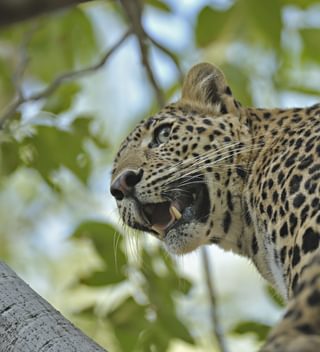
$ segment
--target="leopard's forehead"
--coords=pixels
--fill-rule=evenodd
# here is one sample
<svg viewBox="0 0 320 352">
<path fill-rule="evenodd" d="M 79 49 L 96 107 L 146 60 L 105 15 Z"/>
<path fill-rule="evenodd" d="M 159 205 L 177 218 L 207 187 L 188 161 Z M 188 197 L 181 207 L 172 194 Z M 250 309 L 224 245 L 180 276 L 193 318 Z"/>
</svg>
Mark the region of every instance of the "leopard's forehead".
<svg viewBox="0 0 320 352">
<path fill-rule="evenodd" d="M 201 113 L 194 110 L 172 104 L 172 105 L 167 106 L 161 110 L 156 114 L 142 121 L 133 132 L 137 129 L 148 131 L 153 128 L 162 123 L 171 123 L 175 122 L 186 123 L 193 120 L 196 115 L 201 115 Z"/>
<path fill-rule="evenodd" d="M 155 128 L 159 125 L 165 123 L 171 124 L 176 123 L 192 123 L 197 112 L 183 107 L 180 107 L 174 104 L 170 104 L 159 111 L 159 112 L 152 116 L 148 118 L 141 121 L 137 125 L 122 143 L 118 152 L 115 159 L 115 164 L 126 149 L 131 148 L 135 148 L 147 145 L 150 141 L 150 139 Z"/>
<path fill-rule="evenodd" d="M 195 124 L 196 120 L 201 120 L 205 121 L 206 117 L 208 117 L 206 112 L 199 110 L 193 107 L 187 105 L 183 106 L 176 104 L 172 104 L 165 107 L 156 114 L 148 118 L 141 121 L 128 136 L 121 146 L 120 151 L 128 145 L 132 146 L 141 145 L 145 145 L 145 141 L 144 139 L 148 140 L 156 127 L 164 123 L 181 125 L 185 125 L 186 129 L 190 128 Z M 213 116 L 211 114 L 210 118 L 211 120 Z"/>
</svg>

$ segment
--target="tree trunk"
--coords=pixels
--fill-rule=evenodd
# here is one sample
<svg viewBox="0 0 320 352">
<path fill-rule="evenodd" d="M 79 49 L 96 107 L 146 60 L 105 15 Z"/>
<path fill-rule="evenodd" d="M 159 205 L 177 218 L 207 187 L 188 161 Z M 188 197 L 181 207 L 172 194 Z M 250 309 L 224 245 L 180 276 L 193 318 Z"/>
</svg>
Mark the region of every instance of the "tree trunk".
<svg viewBox="0 0 320 352">
<path fill-rule="evenodd" d="M 47 302 L 36 293 L 5 264 L 0 261 L 0 352 L 106 352 L 103 348 L 99 346 L 75 327 Z"/>
<path fill-rule="evenodd" d="M 41 14 L 59 9 L 73 5 L 90 0 L 0 0 L 0 26 L 8 25 L 13 23 L 27 19 Z"/>
</svg>

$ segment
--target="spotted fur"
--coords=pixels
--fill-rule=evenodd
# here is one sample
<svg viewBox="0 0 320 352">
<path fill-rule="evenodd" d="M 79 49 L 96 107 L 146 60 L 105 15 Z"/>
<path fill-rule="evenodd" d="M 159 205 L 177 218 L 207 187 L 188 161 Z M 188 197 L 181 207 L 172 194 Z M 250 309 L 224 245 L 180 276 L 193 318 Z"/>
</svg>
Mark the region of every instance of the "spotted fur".
<svg viewBox="0 0 320 352">
<path fill-rule="evenodd" d="M 282 320 L 272 331 L 261 352 L 320 352 L 320 132 L 320 104 L 305 108 L 281 109 L 244 108 L 234 98 L 220 70 L 209 64 L 199 64 L 192 68 L 186 78 L 179 101 L 164 108 L 159 113 L 138 125 L 122 144 L 115 160 L 112 179 L 114 183 L 125 170 L 143 170 L 143 175 L 135 185 L 133 194 L 118 201 L 120 213 L 125 223 L 132 227 L 151 232 L 162 240 L 170 252 L 181 254 L 191 251 L 204 244 L 214 244 L 249 258 L 254 263 L 261 275 L 273 285 L 288 302 L 288 308 Z M 194 219 L 182 226 L 179 231 L 172 230 L 162 237 L 148 228 L 137 209 L 137 203 L 162 203 L 169 184 L 175 181 L 179 189 L 179 180 L 199 172 L 209 191 L 210 213 L 202 219 Z M 171 125 L 170 135 L 165 143 L 154 144 L 155 130 L 165 124 Z"/>
</svg>

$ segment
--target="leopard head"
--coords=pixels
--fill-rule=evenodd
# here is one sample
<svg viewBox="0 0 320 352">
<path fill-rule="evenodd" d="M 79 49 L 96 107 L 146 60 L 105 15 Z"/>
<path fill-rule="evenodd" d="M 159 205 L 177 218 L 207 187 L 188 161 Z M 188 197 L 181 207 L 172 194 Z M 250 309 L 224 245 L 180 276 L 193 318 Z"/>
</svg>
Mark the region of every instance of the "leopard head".
<svg viewBox="0 0 320 352">
<path fill-rule="evenodd" d="M 115 198 L 123 221 L 130 227 L 151 233 L 164 242 L 168 250 L 176 254 L 181 254 L 189 252 L 204 244 L 218 242 L 220 238 L 227 236 L 232 226 L 238 226 L 232 217 L 236 209 L 237 199 L 245 175 L 241 153 L 236 152 L 245 147 L 245 141 L 248 136 L 248 128 L 240 120 L 242 108 L 238 102 L 234 99 L 221 71 L 210 64 L 203 63 L 195 66 L 189 71 L 183 85 L 181 98 L 178 102 L 168 105 L 155 115 L 137 125 L 121 145 L 114 162 L 111 185 L 111 193 Z"/>
</svg>

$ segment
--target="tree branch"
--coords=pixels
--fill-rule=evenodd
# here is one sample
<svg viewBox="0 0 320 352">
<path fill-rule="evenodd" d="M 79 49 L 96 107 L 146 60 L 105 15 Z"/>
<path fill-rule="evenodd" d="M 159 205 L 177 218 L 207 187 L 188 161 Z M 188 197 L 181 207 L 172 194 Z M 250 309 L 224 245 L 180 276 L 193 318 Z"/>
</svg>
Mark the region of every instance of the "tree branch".
<svg viewBox="0 0 320 352">
<path fill-rule="evenodd" d="M 78 4 L 83 2 L 87 2 L 92 0 L 0 0 L 0 26 L 10 25 L 16 22 L 28 19 L 42 14 L 48 12 L 56 10 Z"/>
<path fill-rule="evenodd" d="M 150 82 L 154 89 L 157 99 L 159 106 L 161 107 L 165 104 L 165 100 L 162 91 L 157 82 L 154 75 L 153 70 L 149 61 L 149 53 L 148 40 L 149 38 L 144 29 L 142 25 L 142 17 L 143 7 L 140 0 L 119 0 L 124 10 L 132 27 L 133 32 L 138 40 L 142 62 L 145 68 Z"/>
<path fill-rule="evenodd" d="M 149 58 L 149 42 L 169 56 L 174 63 L 179 74 L 180 81 L 182 81 L 182 71 L 178 60 L 170 51 L 145 32 L 142 23 L 143 6 L 140 0 L 119 0 L 127 16 L 132 28 L 132 33 L 134 33 L 138 41 L 142 62 L 146 70 L 149 81 L 154 89 L 159 106 L 162 107 L 165 103 L 164 94 L 157 82 Z M 104 58 L 96 65 L 81 70 L 66 73 L 59 76 L 47 87 L 43 91 L 25 98 L 21 88 L 21 83 L 28 60 L 26 48 L 29 38 L 21 45 L 21 55 L 20 62 L 13 77 L 14 83 L 16 87 L 16 96 L 10 104 L 5 109 L 0 118 L 0 131 L 4 124 L 17 110 L 24 103 L 38 100 L 47 97 L 51 94 L 65 81 L 77 78 L 100 68 L 106 61 L 113 51 Z M 90 0 L 33 0 L 0 0 L 0 26 L 8 24 L 57 9 L 82 3 L 92 1 Z"/>
<path fill-rule="evenodd" d="M 175 55 L 168 49 L 153 38 L 153 37 L 146 33 L 146 34 L 151 42 L 155 46 L 161 51 L 165 53 L 173 62 L 176 67 L 177 71 L 178 71 L 180 84 L 182 84 L 183 80 L 183 72 L 180 65 L 179 61 Z"/>
<path fill-rule="evenodd" d="M 203 264 L 206 283 L 207 287 L 207 291 L 209 296 L 211 307 L 210 306 L 211 319 L 213 327 L 214 334 L 219 347 L 221 352 L 228 352 L 228 351 L 222 330 L 217 311 L 218 310 L 217 306 L 216 295 L 212 278 L 212 274 L 210 268 L 209 262 L 209 258 L 207 253 L 207 249 L 204 247 L 202 247 L 201 252 L 202 260 Z"/>
<path fill-rule="evenodd" d="M 25 103 L 39 100 L 45 98 L 49 96 L 64 82 L 77 79 L 89 73 L 94 72 L 103 67 L 106 62 L 113 53 L 119 48 L 132 32 L 133 31 L 129 30 L 121 37 L 121 39 L 108 50 L 97 63 L 91 66 L 81 69 L 64 73 L 55 78 L 52 83 L 45 88 L 39 92 L 29 96 L 30 97 L 24 97 L 23 94 L 19 94 L 19 88 L 18 90 L 16 98 L 9 104 L 0 118 L 0 130 L 2 129 L 5 123 L 17 110 L 21 105 Z"/>
<path fill-rule="evenodd" d="M 107 351 L 98 345 L 74 326 L 47 302 L 36 293 L 5 264 L 0 261 L 0 351 L 14 351 L 33 352 L 48 351 L 105 352 Z"/>
</svg>

